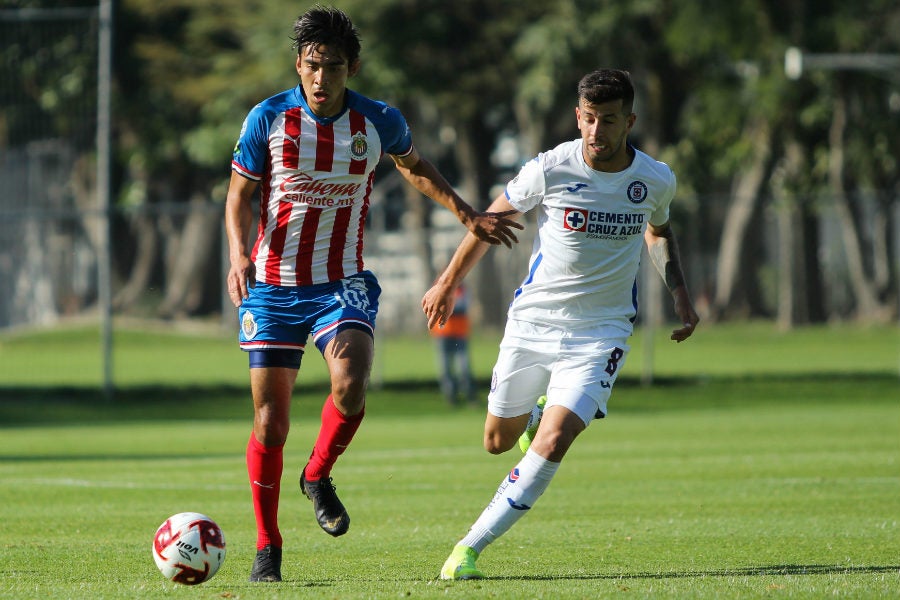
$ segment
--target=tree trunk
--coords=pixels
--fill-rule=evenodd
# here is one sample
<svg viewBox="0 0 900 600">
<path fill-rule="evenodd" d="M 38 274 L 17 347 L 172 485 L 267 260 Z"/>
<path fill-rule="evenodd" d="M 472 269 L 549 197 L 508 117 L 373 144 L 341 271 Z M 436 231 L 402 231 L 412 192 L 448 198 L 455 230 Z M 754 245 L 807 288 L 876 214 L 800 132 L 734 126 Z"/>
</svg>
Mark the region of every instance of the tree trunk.
<svg viewBox="0 0 900 600">
<path fill-rule="evenodd" d="M 873 269 L 874 283 L 880 298 L 888 294 L 892 285 L 891 237 L 890 232 L 891 196 L 885 189 L 880 187 L 876 192 L 875 213 L 872 235 L 873 251 Z"/>
<path fill-rule="evenodd" d="M 736 178 L 733 186 L 734 198 L 729 207 L 725 218 L 718 256 L 714 297 L 711 312 L 713 318 L 720 318 L 732 310 L 732 303 L 736 294 L 741 276 L 750 277 L 754 275 L 742 271 L 745 244 L 750 226 L 759 215 L 758 205 L 770 158 L 773 135 L 769 123 L 764 119 L 757 119 L 748 126 L 747 136 L 751 137 L 753 150 L 749 165 Z"/>
<path fill-rule="evenodd" d="M 462 174 L 461 186 L 463 198 L 479 210 L 484 210 L 492 200 L 490 196 L 490 189 L 493 182 L 494 170 L 491 164 L 490 155 L 494 147 L 495 135 L 478 120 L 472 120 L 457 128 L 456 158 Z M 477 283 L 476 294 L 472 299 L 474 312 L 481 317 L 481 322 L 491 326 L 502 326 L 505 321 L 505 315 L 510 289 L 497 267 L 496 250 L 504 251 L 505 247 L 490 249 L 479 263 L 472 275 Z"/>
<path fill-rule="evenodd" d="M 834 102 L 832 121 L 829 133 L 829 182 L 832 189 L 835 209 L 839 222 L 851 286 L 856 302 L 856 318 L 880 320 L 886 308 L 879 303 L 874 287 L 865 270 L 860 238 L 847 194 L 845 176 L 844 140 L 847 123 L 847 105 L 843 90 L 840 85 Z"/>
<path fill-rule="evenodd" d="M 154 267 L 157 263 L 159 247 L 157 230 L 153 218 L 145 213 L 138 213 L 132 217 L 130 225 L 132 236 L 135 240 L 135 254 L 130 268 L 127 282 L 116 294 L 113 300 L 113 307 L 117 310 L 127 310 L 136 303 L 147 289 L 152 277 Z"/>
<path fill-rule="evenodd" d="M 408 218 L 404 218 L 402 226 L 404 233 L 412 236 L 410 246 L 423 265 L 424 279 L 421 283 L 423 292 L 430 287 L 444 265 L 435 265 L 434 230 L 432 223 L 433 212 L 446 210 L 405 182 L 401 180 Z M 414 136 L 415 145 L 421 155 L 442 171 L 439 165 L 449 153 L 450 141 L 441 139 L 444 132 L 441 113 L 430 99 L 422 98 L 414 102 L 407 103 L 402 107 L 402 111 L 413 131 L 436 132 L 425 135 Z M 382 184 L 375 184 L 382 194 L 387 192 Z M 471 198 L 464 198 L 467 202 L 471 202 Z"/>
<path fill-rule="evenodd" d="M 437 205 L 431 199 L 424 196 L 411 185 L 405 184 L 403 188 L 406 208 L 409 221 L 404 223 L 404 230 L 410 237 L 410 247 L 416 256 L 420 259 L 426 274 L 423 291 L 428 289 L 436 277 L 435 273 L 430 231 L 430 215 L 433 207 Z"/>
<path fill-rule="evenodd" d="M 804 306 L 803 313 L 807 322 L 820 323 L 827 320 L 827 312 L 825 306 L 825 287 L 822 270 L 822 262 L 820 258 L 820 245 L 819 220 L 817 212 L 813 206 L 814 202 L 806 198 L 800 205 L 801 209 L 802 252 L 801 272 L 804 292 Z"/>
<path fill-rule="evenodd" d="M 796 277 L 794 265 L 795 258 L 794 245 L 796 227 L 794 226 L 795 216 L 795 211 L 790 202 L 783 202 L 777 208 L 778 251 L 777 264 L 777 311 L 776 322 L 778 330 L 785 331 L 792 329 L 794 325 L 795 299 L 795 285 Z"/>
<path fill-rule="evenodd" d="M 803 158 L 802 149 L 796 140 L 791 139 L 785 143 L 784 157 L 778 163 L 770 179 L 770 185 L 775 201 L 775 209 L 777 224 L 777 281 L 776 322 L 779 329 L 783 331 L 792 329 L 798 320 L 805 320 L 805 289 L 797 274 L 802 272 L 803 229 L 798 225 L 800 221 L 797 198 L 793 194 L 788 183 L 795 179 L 803 167 Z"/>
<path fill-rule="evenodd" d="M 219 245 L 217 241 L 220 232 L 221 210 L 210 210 L 205 200 L 195 197 L 190 202 L 190 208 L 180 234 L 174 243 L 168 262 L 168 274 L 164 298 L 158 310 L 159 315 L 167 318 L 192 314 L 202 304 L 204 287 L 206 276 L 211 270 L 218 274 L 219 268 L 212 269 L 211 265 L 218 254 Z"/>
</svg>

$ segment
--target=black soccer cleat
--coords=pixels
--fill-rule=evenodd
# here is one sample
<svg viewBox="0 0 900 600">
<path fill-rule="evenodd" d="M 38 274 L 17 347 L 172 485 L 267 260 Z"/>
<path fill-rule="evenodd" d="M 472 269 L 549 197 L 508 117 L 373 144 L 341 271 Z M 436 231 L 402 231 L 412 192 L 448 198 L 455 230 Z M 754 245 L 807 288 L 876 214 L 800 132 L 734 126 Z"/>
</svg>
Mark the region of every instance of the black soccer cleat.
<svg viewBox="0 0 900 600">
<path fill-rule="evenodd" d="M 308 481 L 305 477 L 305 468 L 301 473 L 300 484 L 301 490 L 313 503 L 316 518 L 321 528 L 326 532 L 335 537 L 345 534 L 349 530 L 350 519 L 343 505 L 337 496 L 331 478 L 322 478 L 316 481 Z"/>
<path fill-rule="evenodd" d="M 281 573 L 282 549 L 269 544 L 257 552 L 250 575 L 249 582 L 281 582 L 282 578 Z"/>
</svg>

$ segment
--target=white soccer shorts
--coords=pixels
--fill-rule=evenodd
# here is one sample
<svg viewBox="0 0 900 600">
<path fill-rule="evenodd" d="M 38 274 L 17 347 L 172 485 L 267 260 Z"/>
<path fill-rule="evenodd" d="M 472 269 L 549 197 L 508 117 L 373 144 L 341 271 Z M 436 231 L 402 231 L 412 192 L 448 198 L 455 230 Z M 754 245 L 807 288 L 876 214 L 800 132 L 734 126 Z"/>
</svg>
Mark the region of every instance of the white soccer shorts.
<svg viewBox="0 0 900 600">
<path fill-rule="evenodd" d="M 547 407 L 557 405 L 564 406 L 576 414 L 588 425 L 592 420 L 606 415 L 609 396 L 630 349 L 626 341 L 629 335 L 625 330 L 609 326 L 571 330 L 566 330 L 514 320 L 508 320 L 493 373 L 488 401 L 488 411 L 497 417 L 508 418 L 529 413 L 540 395 L 547 395 Z"/>
</svg>

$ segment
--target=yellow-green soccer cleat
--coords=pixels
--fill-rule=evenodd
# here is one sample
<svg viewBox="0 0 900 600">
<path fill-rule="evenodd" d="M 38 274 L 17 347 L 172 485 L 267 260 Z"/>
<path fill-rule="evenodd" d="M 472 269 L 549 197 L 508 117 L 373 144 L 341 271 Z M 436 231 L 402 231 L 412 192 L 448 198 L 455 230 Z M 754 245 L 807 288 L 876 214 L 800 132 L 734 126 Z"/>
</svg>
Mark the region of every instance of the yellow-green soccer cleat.
<svg viewBox="0 0 900 600">
<path fill-rule="evenodd" d="M 541 396 L 537 401 L 536 405 L 532 411 L 527 425 L 525 430 L 518 440 L 518 444 L 520 449 L 523 453 L 527 452 L 534 437 L 538 429 L 542 416 L 544 407 L 547 400 L 546 396 Z"/>
<path fill-rule="evenodd" d="M 483 573 L 476 568 L 475 562 L 478 557 L 478 553 L 473 548 L 459 544 L 455 546 L 450 555 L 445 562 L 441 570 L 440 577 L 443 580 L 462 580 L 481 579 L 484 577 Z"/>
</svg>

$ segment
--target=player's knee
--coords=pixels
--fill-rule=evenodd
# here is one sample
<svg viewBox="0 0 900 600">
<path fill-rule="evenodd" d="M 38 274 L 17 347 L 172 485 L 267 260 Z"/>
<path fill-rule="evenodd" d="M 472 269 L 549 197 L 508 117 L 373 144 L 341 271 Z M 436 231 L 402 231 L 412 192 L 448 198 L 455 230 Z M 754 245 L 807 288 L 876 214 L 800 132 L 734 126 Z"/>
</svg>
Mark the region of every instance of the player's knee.
<svg viewBox="0 0 900 600">
<path fill-rule="evenodd" d="M 364 394 L 368 384 L 369 376 L 367 371 L 360 369 L 346 369 L 331 372 L 331 385 L 332 393 L 337 396 L 346 397 L 356 396 Z"/>
<path fill-rule="evenodd" d="M 565 455 L 577 434 L 561 429 L 549 429 L 545 431 L 539 429 L 537 435 L 531 445 L 531 448 L 540 455 L 555 462 L 559 462 Z"/>
<path fill-rule="evenodd" d="M 515 439 L 507 439 L 499 432 L 485 432 L 483 443 L 484 449 L 491 454 L 501 454 L 511 449 L 517 440 Z"/>
<path fill-rule="evenodd" d="M 332 400 L 340 412 L 346 416 L 352 416 L 357 414 L 363 410 L 365 402 L 365 395 L 367 384 L 367 379 L 353 378 L 341 378 L 332 381 L 331 394 L 332 392 Z"/>
<path fill-rule="evenodd" d="M 265 411 L 261 411 L 257 413 L 254 422 L 254 433 L 258 441 L 265 446 L 275 446 L 285 444 L 289 430 L 289 421 L 286 419 L 273 418 L 273 414 Z"/>
<path fill-rule="evenodd" d="M 340 379 L 332 381 L 331 392 L 337 406 L 346 402 L 353 403 L 354 399 L 360 397 L 364 394 L 366 388 L 365 383 L 358 380 Z"/>
</svg>

